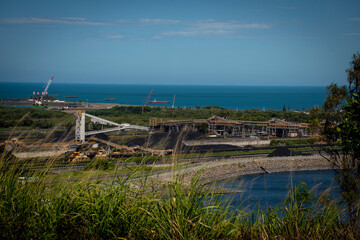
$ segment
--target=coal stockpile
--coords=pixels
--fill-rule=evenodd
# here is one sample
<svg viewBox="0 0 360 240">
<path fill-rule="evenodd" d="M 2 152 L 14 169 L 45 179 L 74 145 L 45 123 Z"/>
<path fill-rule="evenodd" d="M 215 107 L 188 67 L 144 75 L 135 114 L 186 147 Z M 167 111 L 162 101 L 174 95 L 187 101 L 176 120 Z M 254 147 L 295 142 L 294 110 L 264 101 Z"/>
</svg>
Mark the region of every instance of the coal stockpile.
<svg viewBox="0 0 360 240">
<path fill-rule="evenodd" d="M 289 156 L 293 156 L 292 151 L 291 151 L 286 147 L 279 147 L 277 148 L 271 153 L 266 157 L 276 157 Z"/>
<path fill-rule="evenodd" d="M 94 137 L 102 140 L 108 141 L 109 139 L 109 138 L 106 134 L 102 133 L 98 133 L 100 134 L 93 135 Z"/>
<path fill-rule="evenodd" d="M 189 147 L 185 147 L 184 150 L 186 152 L 195 152 L 199 153 L 216 152 L 226 152 L 237 151 L 241 151 L 245 149 L 237 146 L 223 144 L 221 145 L 202 145 Z"/>
<path fill-rule="evenodd" d="M 147 137 L 140 137 L 131 139 L 126 142 L 126 145 L 131 146 L 135 146 L 137 145 L 151 148 L 164 149 L 173 149 L 177 146 L 178 148 L 182 149 L 185 147 L 182 143 L 183 140 L 194 140 L 199 138 L 204 135 L 198 132 L 188 132 L 178 133 L 172 132 L 170 133 L 153 133 L 151 134 Z"/>
<path fill-rule="evenodd" d="M 49 141 L 52 142 L 66 142 L 73 141 L 75 137 L 75 132 L 73 131 L 55 131 L 49 135 Z"/>
<path fill-rule="evenodd" d="M 46 140 L 44 141 L 50 143 L 61 142 L 65 142 L 74 141 L 75 132 L 73 131 L 54 131 L 52 132 L 38 133 L 32 134 L 34 133 L 29 133 L 29 134 L 24 136 L 23 138 L 27 140 L 32 140 L 36 142 L 37 141 L 41 141 Z"/>
<path fill-rule="evenodd" d="M 142 137 L 136 137 L 138 138 L 133 138 L 129 140 L 128 139 L 125 143 L 125 145 L 132 147 L 137 146 L 141 146 L 145 145 L 146 139 L 148 138 Z"/>
</svg>

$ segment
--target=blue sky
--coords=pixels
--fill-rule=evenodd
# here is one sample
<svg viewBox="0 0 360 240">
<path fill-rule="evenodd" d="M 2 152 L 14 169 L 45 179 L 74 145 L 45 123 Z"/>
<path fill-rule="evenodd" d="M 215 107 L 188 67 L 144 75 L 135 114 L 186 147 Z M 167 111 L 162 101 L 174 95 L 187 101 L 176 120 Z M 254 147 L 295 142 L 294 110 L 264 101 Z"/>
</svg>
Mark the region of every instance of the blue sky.
<svg viewBox="0 0 360 240">
<path fill-rule="evenodd" d="M 353 53 L 360 50 L 360 1 L 350 0 L 305 1 L 289 0 L 201 1 L 189 0 L 141 1 L 134 0 L 120 1 L 47 1 L 0 0 L 0 82 L 46 82 L 51 75 L 55 75 L 54 81 L 68 83 L 171 84 L 274 85 L 327 85 L 332 82 L 346 85 L 346 71 Z"/>
</svg>

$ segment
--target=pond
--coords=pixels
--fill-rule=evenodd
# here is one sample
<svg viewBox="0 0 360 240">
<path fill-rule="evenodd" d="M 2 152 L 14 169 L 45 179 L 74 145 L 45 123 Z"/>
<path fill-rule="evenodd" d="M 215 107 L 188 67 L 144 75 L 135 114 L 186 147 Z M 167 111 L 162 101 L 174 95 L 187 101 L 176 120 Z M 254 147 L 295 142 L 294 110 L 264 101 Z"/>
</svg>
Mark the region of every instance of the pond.
<svg viewBox="0 0 360 240">
<path fill-rule="evenodd" d="M 234 179 L 223 180 L 215 183 L 215 186 L 223 188 L 231 191 L 235 191 L 235 193 L 224 194 L 220 196 L 220 200 L 231 200 L 231 205 L 236 208 L 241 207 L 247 207 L 251 210 L 257 211 L 258 207 L 262 209 L 271 206 L 280 205 L 286 198 L 289 192 L 297 186 L 301 182 L 305 182 L 311 191 L 311 193 L 317 196 L 325 190 L 330 189 L 329 196 L 332 199 L 339 199 L 340 196 L 338 184 L 334 178 L 334 172 L 330 170 L 323 170 L 319 171 L 310 171 L 288 172 L 265 174 L 261 174 L 241 176 Z"/>
</svg>

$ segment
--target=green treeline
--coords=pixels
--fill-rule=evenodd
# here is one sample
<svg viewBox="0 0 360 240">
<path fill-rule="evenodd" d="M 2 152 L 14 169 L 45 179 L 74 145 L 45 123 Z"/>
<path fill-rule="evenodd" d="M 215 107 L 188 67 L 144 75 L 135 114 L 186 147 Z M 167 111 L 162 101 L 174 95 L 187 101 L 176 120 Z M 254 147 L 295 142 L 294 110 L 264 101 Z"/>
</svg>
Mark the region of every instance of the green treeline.
<svg viewBox="0 0 360 240">
<path fill-rule="evenodd" d="M 214 115 L 230 119 L 250 121 L 267 121 L 274 118 L 284 119 L 293 122 L 309 122 L 309 115 L 302 112 L 281 111 L 271 110 L 261 111 L 257 109 L 247 110 L 232 110 L 214 106 L 199 108 L 175 108 L 153 107 L 131 106 L 117 106 L 110 109 L 89 110 L 88 113 L 94 115 L 105 118 L 112 121 L 120 123 L 128 123 L 142 125 L 148 125 L 149 119 L 155 117 L 165 119 L 183 120 L 194 119 L 206 119 Z M 47 110 L 22 107 L 0 107 L 0 128 L 22 127 L 31 128 L 50 128 L 59 124 L 66 127 L 74 126 L 75 122 L 73 115 L 57 111 L 51 111 Z"/>
<path fill-rule="evenodd" d="M 70 121 L 74 119 L 72 115 L 57 111 L 52 111 L 41 109 L 37 109 L 25 107 L 0 107 L 0 128 L 11 128 L 17 126 L 17 127 L 38 128 L 50 128 L 60 124 L 67 127 L 74 125 L 75 121 L 76 120 Z"/>
<path fill-rule="evenodd" d="M 273 118 L 285 119 L 285 120 L 293 122 L 308 122 L 309 119 L 307 114 L 302 112 L 281 111 L 271 110 L 261 111 L 257 109 L 245 110 L 232 110 L 214 106 L 191 108 L 171 108 L 153 107 L 131 106 L 122 106 L 120 107 L 114 107 L 110 109 L 105 109 L 88 111 L 88 113 L 118 122 L 124 122 L 142 125 L 147 125 L 150 118 L 154 117 L 166 119 L 182 120 L 193 119 L 206 119 L 214 115 L 230 119 L 250 121 L 267 121 Z"/>
</svg>

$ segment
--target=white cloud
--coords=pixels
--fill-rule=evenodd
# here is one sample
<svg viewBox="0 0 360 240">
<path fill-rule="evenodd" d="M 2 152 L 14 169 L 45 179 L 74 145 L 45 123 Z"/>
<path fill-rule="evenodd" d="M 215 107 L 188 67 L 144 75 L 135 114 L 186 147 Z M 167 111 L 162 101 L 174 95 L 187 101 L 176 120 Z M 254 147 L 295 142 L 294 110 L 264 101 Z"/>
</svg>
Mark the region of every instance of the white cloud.
<svg viewBox="0 0 360 240">
<path fill-rule="evenodd" d="M 183 36 L 190 37 L 197 36 L 214 35 L 212 36 L 221 35 L 229 35 L 233 33 L 233 31 L 215 30 L 205 30 L 191 29 L 189 29 L 187 30 L 172 31 L 164 32 L 160 35 L 165 36 Z"/>
<path fill-rule="evenodd" d="M 238 34 L 239 30 L 246 29 L 268 29 L 273 26 L 269 24 L 259 23 L 244 23 L 237 21 L 217 21 L 210 19 L 211 20 L 188 21 L 183 23 L 189 27 L 184 29 L 173 31 L 169 31 L 163 32 L 159 35 L 156 36 L 156 38 L 160 38 L 162 36 L 185 36 L 187 37 L 204 36 L 233 37 Z"/>
<path fill-rule="evenodd" d="M 103 25 L 122 26 L 131 26 L 134 28 L 144 26 L 159 25 L 168 27 L 175 26 L 171 29 L 168 29 L 158 34 L 154 34 L 156 39 L 167 36 L 185 36 L 189 37 L 202 36 L 233 37 L 239 34 L 239 30 L 264 29 L 272 28 L 272 25 L 267 23 L 249 23 L 237 21 L 219 21 L 212 19 L 192 21 L 185 21 L 170 19 L 146 18 L 134 20 L 122 19 L 108 22 L 90 21 L 84 18 L 76 17 L 48 18 L 30 17 L 32 18 L 6 18 L 0 19 L 0 24 L 56 24 L 79 25 L 88 25 L 99 26 Z M 107 35 L 103 35 L 103 37 L 111 39 L 123 39 L 124 35 L 114 34 L 109 34 Z"/>
<path fill-rule="evenodd" d="M 199 21 L 192 23 L 190 21 L 190 25 L 194 25 L 196 28 L 203 29 L 266 29 L 271 28 L 271 24 L 253 23 L 244 23 L 237 21 L 225 21 L 205 20 L 201 20 L 203 21 Z"/>
<path fill-rule="evenodd" d="M 145 18 L 143 19 L 133 20 L 123 19 L 119 19 L 114 22 L 114 24 L 129 25 L 171 25 L 181 23 L 181 21 L 180 20 L 166 19 L 155 19 Z"/>
<path fill-rule="evenodd" d="M 164 25 L 173 24 L 177 24 L 181 22 L 180 20 L 164 19 L 151 19 L 145 18 L 147 19 L 142 19 L 138 20 L 139 25 L 140 24 L 145 24 L 158 25 L 162 25 L 166 24 Z"/>
<path fill-rule="evenodd" d="M 8 18 L 0 19 L 0 24 L 65 24 L 84 25 L 109 25 L 109 23 L 88 21 L 86 19 L 82 18 L 44 18 L 33 17 L 29 18 Z"/>
<path fill-rule="evenodd" d="M 61 19 L 73 20 L 84 21 L 87 20 L 85 18 L 73 17 L 65 17 Z"/>
</svg>

